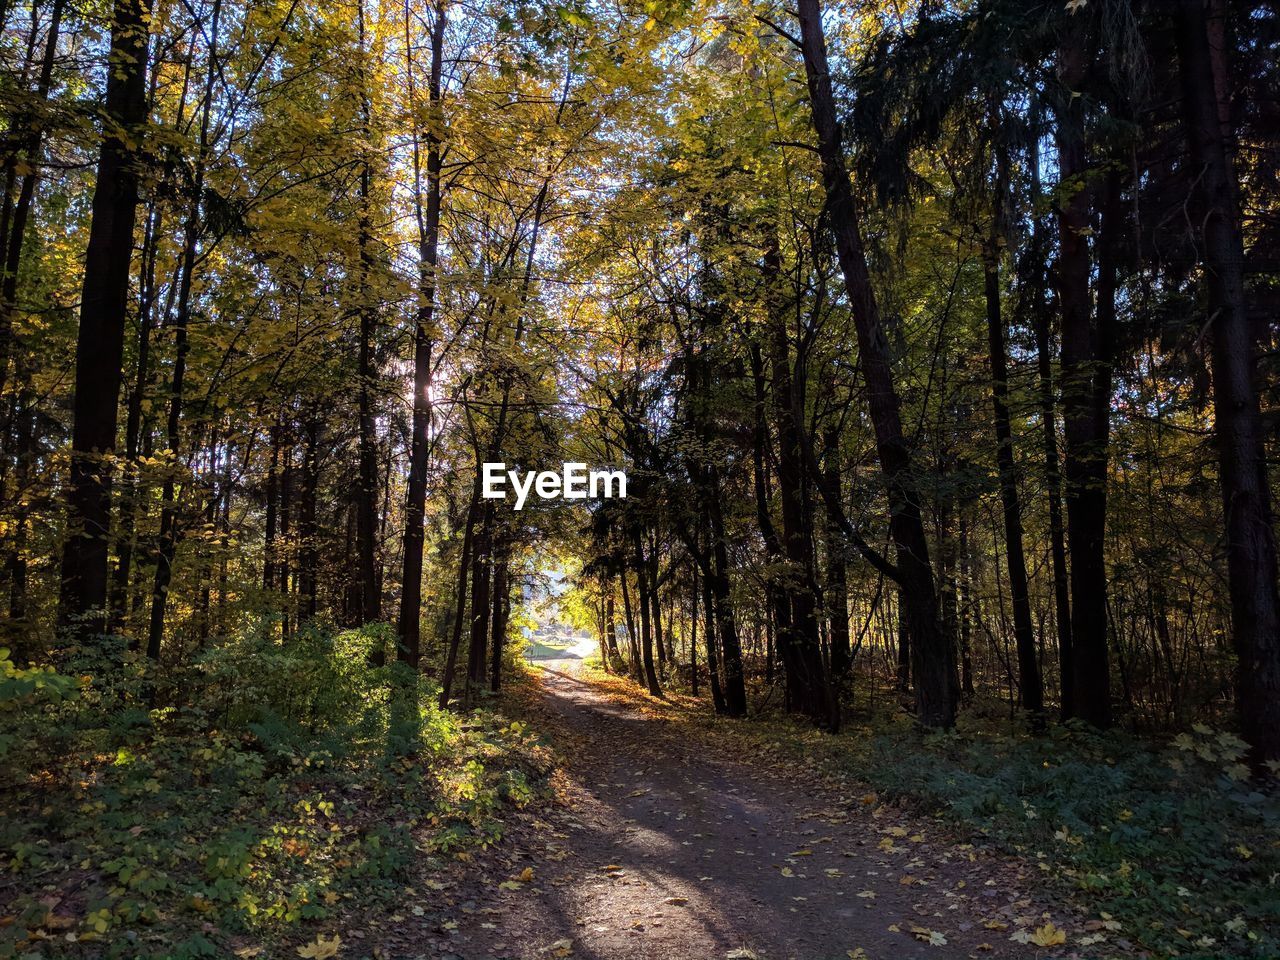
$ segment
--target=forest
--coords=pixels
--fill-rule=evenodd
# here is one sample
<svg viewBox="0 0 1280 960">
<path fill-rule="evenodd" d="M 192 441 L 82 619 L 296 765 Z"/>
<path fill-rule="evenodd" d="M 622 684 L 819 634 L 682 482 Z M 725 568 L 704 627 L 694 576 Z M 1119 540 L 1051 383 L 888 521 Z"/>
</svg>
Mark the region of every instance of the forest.
<svg viewBox="0 0 1280 960">
<path fill-rule="evenodd" d="M 1273 510 L 1280 436 L 1280 9 L 1244 0 L 331 0 L 0 0 L 0 957 L 879 960 L 902 957 L 1263 958 L 1280 956 L 1280 589 Z M 603 496 L 490 496 L 487 464 L 512 474 L 584 469 L 626 478 Z"/>
</svg>

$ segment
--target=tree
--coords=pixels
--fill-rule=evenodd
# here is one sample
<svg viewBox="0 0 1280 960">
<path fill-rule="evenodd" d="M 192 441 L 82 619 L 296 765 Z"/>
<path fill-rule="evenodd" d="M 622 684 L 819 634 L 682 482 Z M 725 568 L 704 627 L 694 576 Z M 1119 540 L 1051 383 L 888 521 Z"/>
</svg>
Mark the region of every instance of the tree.
<svg viewBox="0 0 1280 960">
<path fill-rule="evenodd" d="M 908 632 L 911 638 L 919 720 L 927 725 L 948 728 L 955 721 L 957 685 L 953 642 L 942 631 L 933 573 L 921 513 L 919 494 L 912 476 L 910 449 L 901 426 L 900 403 L 893 381 L 890 355 L 865 257 L 858 214 L 843 157 L 842 137 L 835 109 L 819 0 L 802 0 L 798 6 L 802 49 L 811 108 L 838 259 L 857 330 L 862 370 L 868 386 L 868 402 L 875 429 L 877 448 L 890 499 L 892 535 L 897 549 L 897 569 Z"/>
<path fill-rule="evenodd" d="M 1237 697 L 1243 731 L 1257 767 L 1280 760 L 1280 611 L 1274 526 L 1259 410 L 1255 333 L 1246 308 L 1243 268 L 1245 260 L 1233 160 L 1225 131 L 1228 106 L 1223 100 L 1228 86 L 1227 49 L 1210 38 L 1223 38 L 1230 27 L 1223 4 L 1208 5 L 1201 0 L 1181 0 L 1178 13 L 1178 46 L 1186 135 L 1195 169 L 1199 257 L 1204 265 L 1208 320 L 1213 349 L 1214 406 L 1226 535 L 1233 636 L 1238 662 Z"/>
<path fill-rule="evenodd" d="M 147 0 L 114 0 L 104 110 L 106 128 L 99 154 L 92 206 L 92 218 L 81 293 L 80 324 L 76 354 L 71 463 L 68 485 L 68 523 L 72 530 L 63 552 L 60 620 L 65 626 L 97 630 L 106 628 L 109 538 L 111 525 L 112 456 L 114 452 L 129 284 L 145 122 L 150 6 Z"/>
</svg>

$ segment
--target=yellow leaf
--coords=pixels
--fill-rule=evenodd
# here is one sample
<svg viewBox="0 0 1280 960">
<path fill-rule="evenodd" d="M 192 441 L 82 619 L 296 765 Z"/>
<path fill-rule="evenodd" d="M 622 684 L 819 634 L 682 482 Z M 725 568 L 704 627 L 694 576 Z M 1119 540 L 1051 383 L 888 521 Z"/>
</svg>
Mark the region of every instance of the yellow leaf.
<svg viewBox="0 0 1280 960">
<path fill-rule="evenodd" d="M 335 934 L 331 939 L 319 934 L 313 943 L 300 947 L 296 951 L 299 956 L 308 960 L 324 960 L 337 956 L 341 945 L 340 937 Z"/>
<path fill-rule="evenodd" d="M 517 879 L 523 882 L 532 882 L 534 878 L 534 871 L 532 867 L 526 867 L 519 875 Z"/>
<path fill-rule="evenodd" d="M 1041 947 L 1050 947 L 1065 944 L 1067 939 L 1065 931 L 1058 928 L 1050 921 L 1035 930 L 1031 936 L 1031 942 Z"/>
</svg>

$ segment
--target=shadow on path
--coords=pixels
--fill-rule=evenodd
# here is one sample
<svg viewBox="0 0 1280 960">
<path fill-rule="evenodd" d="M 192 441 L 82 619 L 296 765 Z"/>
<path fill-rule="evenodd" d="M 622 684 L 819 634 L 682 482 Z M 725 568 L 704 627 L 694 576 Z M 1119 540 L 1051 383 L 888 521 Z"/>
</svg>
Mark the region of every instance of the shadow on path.
<svg viewBox="0 0 1280 960">
<path fill-rule="evenodd" d="M 589 960 L 720 960 L 733 955 L 764 960 L 846 960 L 861 947 L 870 959 L 1037 956 L 1035 949 L 1008 942 L 1009 932 L 985 923 L 1013 925 L 1015 915 L 1040 916 L 1017 890 L 1018 865 L 980 856 L 967 845 L 955 846 L 930 821 L 911 821 L 899 812 L 820 789 L 711 737 L 697 727 L 643 713 L 643 694 L 629 700 L 609 696 L 577 675 L 577 661 L 555 660 L 538 663 L 542 696 L 527 719 L 554 742 L 562 761 L 564 803 L 476 864 L 462 884 L 466 911 L 449 937 L 446 954 L 466 959 L 555 957 L 569 940 L 573 957 Z M 514 890 L 498 887 L 530 866 L 535 880 Z"/>
</svg>

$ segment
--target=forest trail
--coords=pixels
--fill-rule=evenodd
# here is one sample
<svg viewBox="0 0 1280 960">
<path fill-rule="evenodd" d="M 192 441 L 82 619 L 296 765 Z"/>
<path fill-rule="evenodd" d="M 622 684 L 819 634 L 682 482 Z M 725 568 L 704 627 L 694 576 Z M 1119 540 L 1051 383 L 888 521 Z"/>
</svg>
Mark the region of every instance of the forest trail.
<svg viewBox="0 0 1280 960">
<path fill-rule="evenodd" d="M 514 828 L 499 847 L 458 868 L 448 896 L 458 909 L 432 931 L 433 956 L 484 958 L 576 957 L 597 960 L 653 960 L 913 958 L 1044 955 L 1049 952 L 1009 942 L 1010 930 L 1044 922 L 1045 914 L 1029 900 L 1030 870 L 947 840 L 936 823 L 908 818 L 900 811 L 805 784 L 715 739 L 704 729 L 646 711 L 644 696 L 619 697 L 582 677 L 577 659 L 541 661 L 537 681 L 541 693 L 528 708 L 530 724 L 551 740 L 561 759 L 560 805 Z"/>
</svg>

